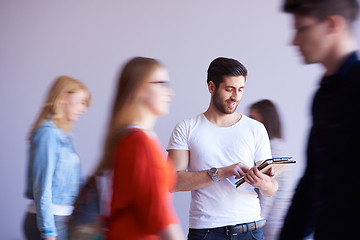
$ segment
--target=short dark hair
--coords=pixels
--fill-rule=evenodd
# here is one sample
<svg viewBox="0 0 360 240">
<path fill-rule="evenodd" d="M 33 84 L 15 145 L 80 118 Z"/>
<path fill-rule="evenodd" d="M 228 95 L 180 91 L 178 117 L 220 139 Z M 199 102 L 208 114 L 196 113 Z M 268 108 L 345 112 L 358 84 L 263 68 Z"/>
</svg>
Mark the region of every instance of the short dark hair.
<svg viewBox="0 0 360 240">
<path fill-rule="evenodd" d="M 325 20 L 328 16 L 335 15 L 340 15 L 344 17 L 351 25 L 355 21 L 358 15 L 359 9 L 359 5 L 358 0 L 284 0 L 283 11 L 289 13 L 293 14 L 297 14 L 305 16 L 317 18 L 319 20 Z"/>
<path fill-rule="evenodd" d="M 247 73 L 247 69 L 238 61 L 234 59 L 222 57 L 219 57 L 215 59 L 210 63 L 207 73 L 207 82 L 213 81 L 212 82 L 216 85 L 214 86 L 219 87 L 219 84 L 224 81 L 223 77 L 226 76 L 244 76 L 246 79 Z"/>
<path fill-rule="evenodd" d="M 255 103 L 250 106 L 250 109 L 254 109 L 258 111 L 262 118 L 262 122 L 266 129 L 268 133 L 269 137 L 269 139 L 278 138 L 282 138 L 282 130 L 280 118 L 276 107 L 274 103 L 268 99 L 264 99 Z"/>
</svg>

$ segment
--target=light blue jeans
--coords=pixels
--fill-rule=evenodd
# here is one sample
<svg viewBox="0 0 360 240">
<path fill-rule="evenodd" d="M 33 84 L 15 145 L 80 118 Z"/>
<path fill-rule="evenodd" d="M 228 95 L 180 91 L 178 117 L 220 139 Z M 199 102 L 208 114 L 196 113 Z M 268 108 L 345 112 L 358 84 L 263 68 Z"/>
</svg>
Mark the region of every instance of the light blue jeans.
<svg viewBox="0 0 360 240">
<path fill-rule="evenodd" d="M 28 212 L 25 217 L 23 228 L 24 228 L 24 233 L 27 240 L 41 240 L 41 235 L 39 229 L 38 231 L 36 214 Z M 55 224 L 57 232 L 57 240 L 66 240 L 68 239 L 67 234 L 67 224 L 69 217 L 70 216 L 58 216 L 54 215 Z"/>
</svg>

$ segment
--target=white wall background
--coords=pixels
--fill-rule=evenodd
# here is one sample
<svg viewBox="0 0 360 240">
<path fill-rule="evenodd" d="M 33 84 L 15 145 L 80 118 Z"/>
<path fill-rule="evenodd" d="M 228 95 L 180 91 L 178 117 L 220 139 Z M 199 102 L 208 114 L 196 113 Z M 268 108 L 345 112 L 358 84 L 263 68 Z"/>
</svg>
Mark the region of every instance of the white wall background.
<svg viewBox="0 0 360 240">
<path fill-rule="evenodd" d="M 174 125 L 181 120 L 206 110 L 209 100 L 206 84 L 206 71 L 210 61 L 219 56 L 232 57 L 242 62 L 249 70 L 244 97 L 238 111 L 247 114 L 249 104 L 266 97 L 276 102 L 280 111 L 289 152 L 300 164 L 292 169 L 296 178 L 301 173 L 304 160 L 304 153 L 309 124 L 309 108 L 313 92 L 317 85 L 322 69 L 318 66 L 304 66 L 295 50 L 289 44 L 292 34 L 292 19 L 280 10 L 281 0 L 184 0 L 180 1 L 168 0 L 116 0 L 97 1 L 93 0 L 64 0 L 60 1 L 38 0 L 0 0 L 0 162 L 0 187 L 1 193 L 0 216 L 0 239 L 23 239 L 22 228 L 23 217 L 28 201 L 23 196 L 28 145 L 26 140 L 29 129 L 44 100 L 48 87 L 57 76 L 67 74 L 84 82 L 92 92 L 94 101 L 88 112 L 80 119 L 75 129 L 75 143 L 83 162 L 85 174 L 89 174 L 100 156 L 104 132 L 114 91 L 114 85 L 121 65 L 129 58 L 135 56 L 146 56 L 160 59 L 169 69 L 175 94 L 170 115 L 159 118 L 156 128 L 160 140 L 165 147 Z M 175 206 L 186 233 L 188 226 L 188 210 L 190 193 L 175 193 Z"/>
</svg>

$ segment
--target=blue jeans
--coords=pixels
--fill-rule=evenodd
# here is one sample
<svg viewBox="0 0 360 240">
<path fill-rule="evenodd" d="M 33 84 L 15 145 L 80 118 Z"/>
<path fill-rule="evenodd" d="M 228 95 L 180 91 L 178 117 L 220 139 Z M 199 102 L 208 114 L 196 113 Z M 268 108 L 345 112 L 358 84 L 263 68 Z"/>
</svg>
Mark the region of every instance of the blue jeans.
<svg viewBox="0 0 360 240">
<path fill-rule="evenodd" d="M 215 229 L 189 229 L 188 240 L 263 240 L 264 238 L 262 228 L 258 228 L 258 229 L 241 234 L 230 236 L 226 235 L 224 230 L 221 230 L 217 228 Z"/>
</svg>

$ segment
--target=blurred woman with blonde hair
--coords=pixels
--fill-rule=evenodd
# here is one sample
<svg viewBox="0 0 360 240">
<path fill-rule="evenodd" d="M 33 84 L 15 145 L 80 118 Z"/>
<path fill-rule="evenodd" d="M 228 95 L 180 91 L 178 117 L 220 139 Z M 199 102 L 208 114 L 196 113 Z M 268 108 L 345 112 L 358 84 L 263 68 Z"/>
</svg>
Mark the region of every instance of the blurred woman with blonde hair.
<svg viewBox="0 0 360 240">
<path fill-rule="evenodd" d="M 81 182 L 81 178 L 80 159 L 73 146 L 71 132 L 74 124 L 83 113 L 87 110 L 91 98 L 90 93 L 82 83 L 72 77 L 66 76 L 61 76 L 55 80 L 49 91 L 46 101 L 41 110 L 31 130 L 29 139 L 30 145 L 26 190 L 25 194 L 27 198 L 33 200 L 30 205 L 24 221 L 24 231 L 26 238 L 30 240 L 41 239 L 67 239 L 67 234 L 66 223 L 69 215 L 71 215 L 73 207 L 72 205 L 77 196 Z"/>
</svg>

